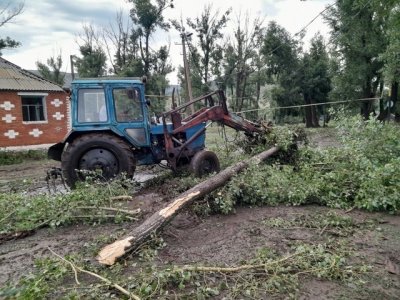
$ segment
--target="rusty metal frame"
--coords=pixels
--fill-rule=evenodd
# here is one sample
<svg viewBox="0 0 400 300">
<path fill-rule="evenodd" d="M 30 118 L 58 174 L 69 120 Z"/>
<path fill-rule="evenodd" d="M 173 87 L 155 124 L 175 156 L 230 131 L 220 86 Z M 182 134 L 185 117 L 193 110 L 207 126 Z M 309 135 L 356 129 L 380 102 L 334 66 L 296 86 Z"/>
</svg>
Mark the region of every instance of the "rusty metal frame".
<svg viewBox="0 0 400 300">
<path fill-rule="evenodd" d="M 209 121 L 215 121 L 228 126 L 237 130 L 244 131 L 250 134 L 261 132 L 261 129 L 255 124 L 242 118 L 237 115 L 229 113 L 227 106 L 225 94 L 221 89 L 213 92 L 195 99 L 167 112 L 163 113 L 162 120 L 164 132 L 165 148 L 167 157 L 166 158 L 170 167 L 174 170 L 176 170 L 178 160 L 184 155 L 189 156 L 193 156 L 195 153 L 188 148 L 190 144 L 206 131 L 207 126 L 199 130 L 190 138 L 183 143 L 174 137 L 197 125 Z M 200 109 L 186 118 L 182 119 L 182 111 L 186 110 L 186 108 L 201 101 L 204 101 L 206 106 Z M 168 132 L 167 121 L 167 117 L 170 117 L 172 122 L 172 131 Z"/>
</svg>

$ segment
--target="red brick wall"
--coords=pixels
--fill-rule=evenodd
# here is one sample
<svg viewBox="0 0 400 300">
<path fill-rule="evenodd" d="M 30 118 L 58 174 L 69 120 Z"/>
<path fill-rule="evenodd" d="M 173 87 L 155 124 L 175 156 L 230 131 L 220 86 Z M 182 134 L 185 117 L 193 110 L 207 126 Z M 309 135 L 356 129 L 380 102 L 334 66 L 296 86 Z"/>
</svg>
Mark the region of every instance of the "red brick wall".
<svg viewBox="0 0 400 300">
<path fill-rule="evenodd" d="M 68 130 L 68 122 L 69 101 L 67 101 L 67 94 L 63 92 L 44 92 L 46 101 L 46 121 L 40 122 L 23 122 L 21 97 L 18 92 L 0 91 L 0 148 L 14 146 L 25 146 L 55 143 L 62 140 Z"/>
</svg>

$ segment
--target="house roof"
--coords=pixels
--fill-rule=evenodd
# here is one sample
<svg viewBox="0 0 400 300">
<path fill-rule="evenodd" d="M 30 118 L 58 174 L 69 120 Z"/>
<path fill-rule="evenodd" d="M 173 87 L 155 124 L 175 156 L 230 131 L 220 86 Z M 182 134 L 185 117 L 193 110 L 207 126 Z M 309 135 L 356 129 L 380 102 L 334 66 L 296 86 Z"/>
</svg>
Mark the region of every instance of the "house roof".
<svg viewBox="0 0 400 300">
<path fill-rule="evenodd" d="M 25 70 L 1 57 L 0 58 L 0 90 L 6 90 L 29 91 L 64 91 L 61 87 L 49 81 L 26 70 Z"/>
<path fill-rule="evenodd" d="M 62 76 L 64 76 L 64 82 L 62 86 L 62 87 L 64 90 L 68 90 L 71 89 L 71 84 L 73 80 L 72 78 L 72 74 L 70 73 L 65 72 L 61 72 Z M 37 70 L 26 70 L 28 71 L 40 77 L 40 72 Z M 75 77 L 78 78 L 78 74 L 75 74 Z"/>
</svg>

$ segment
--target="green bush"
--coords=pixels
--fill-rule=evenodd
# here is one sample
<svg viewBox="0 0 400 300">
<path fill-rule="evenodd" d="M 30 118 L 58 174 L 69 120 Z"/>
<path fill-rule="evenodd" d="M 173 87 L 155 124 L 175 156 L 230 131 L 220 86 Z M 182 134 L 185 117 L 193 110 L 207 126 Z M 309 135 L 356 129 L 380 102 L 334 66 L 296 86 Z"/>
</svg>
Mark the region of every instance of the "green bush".
<svg viewBox="0 0 400 300">
<path fill-rule="evenodd" d="M 237 204 L 254 205 L 269 205 L 284 204 L 297 205 L 309 203 L 316 203 L 337 208 L 357 207 L 373 211 L 384 211 L 397 212 L 400 207 L 400 153 L 399 126 L 393 123 L 383 123 L 373 118 L 367 121 L 362 120 L 359 116 L 347 117 L 340 111 L 335 119 L 336 128 L 338 132 L 338 146 L 324 149 L 314 148 L 307 145 L 301 148 L 297 153 L 295 162 L 291 161 L 279 160 L 271 165 L 253 166 L 235 178 L 218 193 L 214 193 L 212 206 L 214 210 L 226 213 L 230 212 Z M 282 134 L 282 128 L 277 134 Z"/>
</svg>

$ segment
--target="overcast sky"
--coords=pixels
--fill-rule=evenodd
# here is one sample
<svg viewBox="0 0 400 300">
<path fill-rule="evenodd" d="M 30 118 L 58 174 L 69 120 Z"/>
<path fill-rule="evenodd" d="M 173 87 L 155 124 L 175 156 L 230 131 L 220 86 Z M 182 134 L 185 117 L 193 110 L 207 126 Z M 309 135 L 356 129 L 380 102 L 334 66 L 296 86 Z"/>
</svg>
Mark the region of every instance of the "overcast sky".
<svg viewBox="0 0 400 300">
<path fill-rule="evenodd" d="M 76 41 L 76 35 L 82 31 L 82 24 L 90 23 L 102 26 L 106 26 L 115 19 L 116 12 L 122 8 L 128 16 L 131 4 L 124 0 L 26 0 L 23 13 L 10 23 L 0 28 L 0 37 L 9 36 L 21 42 L 21 46 L 15 49 L 3 51 L 3 57 L 25 69 L 36 69 L 35 61 L 45 62 L 50 56 L 57 56 L 61 48 L 63 58 L 63 69 L 69 72 L 69 54 L 80 55 Z M 165 14 L 168 19 L 177 19 L 198 16 L 207 4 L 212 3 L 214 10 L 218 9 L 222 12 L 232 6 L 232 15 L 233 19 L 241 10 L 243 14 L 246 10 L 253 16 L 259 15 L 265 18 L 265 24 L 272 20 L 276 21 L 293 35 L 306 25 L 321 11 L 335 0 L 309 0 L 305 1 L 293 0 L 174 0 L 174 9 L 168 9 Z M 180 42 L 179 33 L 172 29 L 168 32 L 158 33 L 156 38 L 152 41 L 153 45 L 170 44 L 172 64 L 176 67 L 182 64 L 181 46 L 175 44 Z M 307 46 L 307 42 L 318 30 L 326 37 L 329 30 L 320 16 L 314 23 L 309 26 L 304 41 Z M 169 76 L 171 83 L 176 83 L 175 73 Z M 10 1 L 0 0 L 0 5 Z"/>
</svg>

